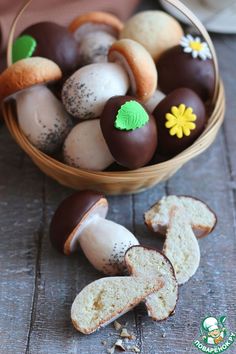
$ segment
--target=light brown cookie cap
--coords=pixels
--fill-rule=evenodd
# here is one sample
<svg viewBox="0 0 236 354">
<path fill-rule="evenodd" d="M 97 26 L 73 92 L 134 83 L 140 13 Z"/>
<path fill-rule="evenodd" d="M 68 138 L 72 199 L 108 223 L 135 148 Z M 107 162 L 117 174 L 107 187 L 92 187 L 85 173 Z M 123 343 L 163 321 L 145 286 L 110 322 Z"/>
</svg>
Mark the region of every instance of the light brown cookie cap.
<svg viewBox="0 0 236 354">
<path fill-rule="evenodd" d="M 123 27 L 123 23 L 115 16 L 105 12 L 95 11 L 93 12 L 89 12 L 77 17 L 73 20 L 69 26 L 69 31 L 73 33 L 82 26 L 89 23 L 99 25 L 104 25 L 109 26 L 113 28 L 117 35 L 119 34 Z"/>
<path fill-rule="evenodd" d="M 53 81 L 58 80 L 62 77 L 62 73 L 58 65 L 52 61 L 45 58 L 37 57 L 33 57 L 20 60 L 13 64 L 9 67 L 1 74 L 0 79 L 0 101 L 16 93 L 21 90 L 29 88 L 35 85 L 42 84 Z"/>
<path fill-rule="evenodd" d="M 155 64 L 150 54 L 142 45 L 135 41 L 130 39 L 122 39 L 115 42 L 111 47 L 109 51 L 108 58 L 109 62 L 117 62 L 121 64 L 126 70 L 130 78 L 133 93 L 136 97 L 142 101 L 146 101 L 152 96 L 155 91 L 157 87 L 157 72 Z"/>
</svg>

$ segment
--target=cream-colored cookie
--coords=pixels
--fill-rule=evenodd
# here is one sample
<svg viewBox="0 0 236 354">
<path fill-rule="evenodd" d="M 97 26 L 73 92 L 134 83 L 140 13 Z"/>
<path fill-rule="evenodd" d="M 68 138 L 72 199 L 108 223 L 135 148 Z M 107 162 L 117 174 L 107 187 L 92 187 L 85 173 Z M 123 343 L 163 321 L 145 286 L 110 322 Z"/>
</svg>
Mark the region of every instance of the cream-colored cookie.
<svg viewBox="0 0 236 354">
<path fill-rule="evenodd" d="M 71 118 L 61 103 L 45 85 L 38 85 L 19 92 L 16 96 L 16 106 L 19 126 L 31 143 L 33 145 L 40 150 L 46 153 L 53 153 L 59 149 L 63 143 L 67 135 L 73 127 L 73 123 Z"/>
<path fill-rule="evenodd" d="M 117 95 L 125 95 L 130 85 L 128 76 L 124 69 L 119 65 L 115 63 L 96 63 L 94 64 L 86 65 L 74 73 L 65 83 L 62 90 L 62 101 L 67 111 L 76 118 L 87 119 L 95 118 L 100 116 L 107 101 L 110 98 Z"/>
<path fill-rule="evenodd" d="M 166 239 L 163 248 L 163 252 L 172 264 L 175 271 L 175 274 L 178 284 L 182 284 L 186 282 L 194 275 L 198 268 L 200 261 L 200 251 L 199 247 L 198 242 L 192 230 L 191 224 L 188 215 L 183 207 L 173 207 L 170 212 L 170 222 L 167 230 Z"/>
<path fill-rule="evenodd" d="M 71 312 L 71 317 L 73 324 L 77 330 L 85 334 L 89 334 L 112 322 L 123 314 L 129 311 L 148 296 L 149 294 L 162 288 L 164 284 L 164 280 L 161 278 L 141 277 L 112 277 L 102 278 L 93 282 L 84 288 L 76 297 L 72 305 Z"/>
<path fill-rule="evenodd" d="M 217 218 L 214 212 L 210 209 L 208 205 L 202 201 L 194 197 L 188 196 L 179 196 L 172 195 L 164 197 L 156 203 L 146 212 L 144 216 L 145 222 L 149 229 L 152 231 L 165 236 L 167 228 L 169 224 L 170 220 L 170 212 L 173 207 L 184 207 L 185 210 L 191 223 L 191 225 L 197 237 L 200 238 L 207 235 L 212 232 L 217 222 Z"/>
<path fill-rule="evenodd" d="M 145 304 L 147 308 L 149 316 L 158 321 L 166 319 L 172 314 L 174 313 L 178 297 L 178 285 L 175 276 L 174 268 L 166 256 L 157 250 L 140 246 L 133 246 L 125 253 L 125 262 L 130 274 L 134 276 L 151 276 L 164 279 L 164 286 L 160 290 L 149 295 L 145 300 Z"/>
<path fill-rule="evenodd" d="M 108 52 L 111 46 L 116 40 L 116 38 L 108 33 L 103 31 L 98 31 L 94 32 L 90 32 L 82 37 L 79 47 L 80 59 L 80 63 L 82 66 L 92 64 L 92 63 L 107 62 L 107 60 Z"/>
<path fill-rule="evenodd" d="M 153 113 L 153 112 L 158 104 L 167 96 L 159 90 L 156 90 L 153 95 L 149 98 L 149 100 L 144 103 L 144 105 L 148 111 L 148 112 Z"/>
<path fill-rule="evenodd" d="M 183 35 L 183 31 L 180 25 L 174 18 L 167 14 L 161 11 L 153 10 L 155 11 L 147 11 L 141 12 L 135 15 L 128 20 L 120 34 L 120 38 L 129 38 L 135 40 L 144 46 L 149 52 L 152 56 L 155 61 L 159 58 L 162 53 L 168 49 L 178 44 L 179 44 L 180 40 Z"/>
<path fill-rule="evenodd" d="M 103 170 L 113 163 L 114 159 L 111 154 L 105 141 L 100 127 L 100 122 L 99 118 L 94 120 L 87 120 L 78 124 L 79 125 L 75 126 L 67 137 L 64 144 L 63 150 L 64 160 L 68 165 L 84 169 L 95 170 L 99 171 Z"/>
</svg>

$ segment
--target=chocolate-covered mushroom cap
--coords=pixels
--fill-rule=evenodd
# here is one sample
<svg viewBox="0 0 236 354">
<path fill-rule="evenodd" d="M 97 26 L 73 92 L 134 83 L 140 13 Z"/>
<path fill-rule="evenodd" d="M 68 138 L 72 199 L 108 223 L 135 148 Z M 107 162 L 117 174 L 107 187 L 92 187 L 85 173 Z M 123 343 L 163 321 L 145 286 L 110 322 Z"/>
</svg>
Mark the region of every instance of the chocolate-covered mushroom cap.
<svg viewBox="0 0 236 354">
<path fill-rule="evenodd" d="M 78 68 L 79 60 L 79 54 L 78 45 L 74 37 L 69 31 L 66 27 L 60 25 L 52 22 L 40 22 L 30 26 L 23 31 L 21 35 L 27 35 L 32 37 L 36 42 L 35 50 L 32 55 L 44 57 L 52 60 L 59 65 L 63 73 L 69 73 L 74 71 Z"/>
<path fill-rule="evenodd" d="M 118 164 L 119 164 L 130 169 L 136 169 L 143 166 L 149 162 L 153 156 L 157 146 L 157 129 L 154 117 L 148 113 L 144 107 L 136 100 L 130 96 L 117 96 L 108 100 L 102 113 L 100 122 L 103 134 L 111 153 Z"/>
<path fill-rule="evenodd" d="M 64 200 L 62 202 L 57 209 L 52 219 L 50 227 L 50 238 L 53 245 L 56 249 L 68 255 L 73 252 L 77 249 L 77 244 L 78 238 L 81 232 L 83 227 L 83 223 L 89 218 L 91 214 L 98 214 L 105 218 L 108 211 L 108 205 L 107 201 L 102 194 L 87 190 L 86 191 L 78 192 L 73 194 Z"/>
<path fill-rule="evenodd" d="M 51 241 L 56 248 L 68 255 L 76 249 L 78 241 L 85 255 L 92 265 L 98 270 L 106 274 L 114 275 L 123 272 L 125 267 L 124 258 L 125 253 L 128 248 L 139 243 L 133 234 L 123 226 L 109 220 L 105 219 L 108 209 L 108 205 L 107 201 L 101 194 L 90 191 L 83 192 L 78 192 L 63 201 L 55 213 L 51 223 L 50 234 Z"/>
<path fill-rule="evenodd" d="M 158 129 L 158 151 L 165 156 L 174 156 L 189 147 L 200 135 L 203 131 L 207 122 L 206 111 L 204 104 L 199 96 L 193 91 L 187 88 L 180 88 L 172 92 L 168 95 L 158 104 L 153 113 L 154 117 L 155 117 Z"/>
<path fill-rule="evenodd" d="M 194 39 L 192 36 L 188 35 L 181 40 L 182 45 L 175 46 L 163 53 L 156 63 L 159 76 L 158 84 L 161 90 L 167 95 L 177 88 L 186 87 L 193 90 L 200 96 L 203 101 L 207 101 L 212 99 L 214 93 L 215 83 L 215 72 L 214 65 L 209 48 L 205 42 L 201 42 L 200 38 Z"/>
</svg>

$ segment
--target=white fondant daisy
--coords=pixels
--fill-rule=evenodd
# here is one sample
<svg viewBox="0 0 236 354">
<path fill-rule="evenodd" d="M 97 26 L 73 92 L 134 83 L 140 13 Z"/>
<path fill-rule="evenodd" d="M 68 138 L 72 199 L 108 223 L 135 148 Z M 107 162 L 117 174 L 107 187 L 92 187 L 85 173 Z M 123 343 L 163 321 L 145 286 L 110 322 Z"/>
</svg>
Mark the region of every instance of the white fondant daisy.
<svg viewBox="0 0 236 354">
<path fill-rule="evenodd" d="M 193 59 L 194 58 L 198 58 L 198 57 L 203 60 L 210 59 L 212 59 L 212 56 L 209 48 L 206 42 L 202 42 L 199 36 L 194 38 L 192 35 L 188 34 L 185 36 L 183 36 L 180 42 L 180 45 L 184 48 L 184 52 L 192 54 Z"/>
</svg>

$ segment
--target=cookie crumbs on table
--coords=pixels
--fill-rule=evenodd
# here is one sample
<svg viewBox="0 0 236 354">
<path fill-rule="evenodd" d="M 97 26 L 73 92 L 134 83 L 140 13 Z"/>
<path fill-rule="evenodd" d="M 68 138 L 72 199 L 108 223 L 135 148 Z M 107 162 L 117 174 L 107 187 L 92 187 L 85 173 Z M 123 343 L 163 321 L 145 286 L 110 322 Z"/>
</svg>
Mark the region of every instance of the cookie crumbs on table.
<svg viewBox="0 0 236 354">
<path fill-rule="evenodd" d="M 113 326 L 114 324 L 114 327 L 118 332 L 121 328 L 122 330 L 122 325 L 117 321 L 114 321 Z"/>
</svg>

